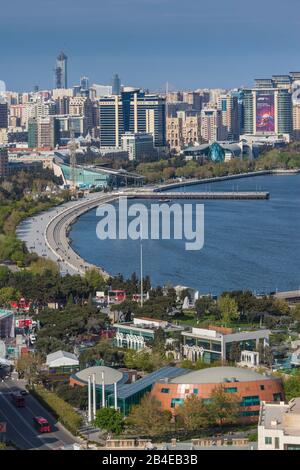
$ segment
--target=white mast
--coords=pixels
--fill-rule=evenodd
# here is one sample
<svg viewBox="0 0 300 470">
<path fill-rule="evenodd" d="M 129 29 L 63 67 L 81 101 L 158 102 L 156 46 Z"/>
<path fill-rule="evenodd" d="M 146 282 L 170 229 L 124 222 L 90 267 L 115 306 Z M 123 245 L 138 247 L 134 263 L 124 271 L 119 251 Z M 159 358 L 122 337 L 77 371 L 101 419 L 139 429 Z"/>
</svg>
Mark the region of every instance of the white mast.
<svg viewBox="0 0 300 470">
<path fill-rule="evenodd" d="M 89 376 L 88 379 L 88 422 L 90 423 L 92 421 L 92 417 L 91 402 L 91 376 Z"/>
<path fill-rule="evenodd" d="M 96 385 L 95 372 L 92 377 L 93 389 L 93 419 L 97 418 L 96 417 Z"/>
<path fill-rule="evenodd" d="M 142 237 L 142 225 L 141 223 L 140 241 L 140 268 L 141 286 L 141 293 L 140 291 L 141 299 L 141 308 L 143 305 L 143 254 Z"/>
</svg>

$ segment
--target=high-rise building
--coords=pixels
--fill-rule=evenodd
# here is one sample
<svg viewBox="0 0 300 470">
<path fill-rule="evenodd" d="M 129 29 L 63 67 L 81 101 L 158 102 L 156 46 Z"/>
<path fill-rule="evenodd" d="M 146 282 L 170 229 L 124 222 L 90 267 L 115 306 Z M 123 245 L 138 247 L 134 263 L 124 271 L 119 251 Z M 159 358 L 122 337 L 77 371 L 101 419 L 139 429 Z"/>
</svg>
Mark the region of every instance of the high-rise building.
<svg viewBox="0 0 300 470">
<path fill-rule="evenodd" d="M 148 158 L 152 158 L 158 154 L 154 146 L 153 139 L 153 135 L 148 133 L 141 132 L 135 133 L 130 132 L 126 132 L 121 138 L 122 142 L 122 149 L 128 152 L 129 160 L 144 160 Z"/>
<path fill-rule="evenodd" d="M 111 96 L 112 94 L 112 86 L 108 85 L 93 84 L 91 88 L 91 91 L 94 99 L 96 99 L 102 97 Z"/>
<path fill-rule="evenodd" d="M 226 129 L 222 121 L 222 111 L 218 109 L 214 108 L 204 108 L 201 112 L 201 136 L 202 140 L 206 142 L 210 142 L 221 141 L 226 140 Z"/>
<path fill-rule="evenodd" d="M 9 171 L 8 160 L 8 152 L 6 148 L 1 148 L 0 146 L 0 178 L 2 178 L 8 176 Z"/>
<path fill-rule="evenodd" d="M 6 129 L 8 126 L 8 104 L 0 101 L 0 129 Z"/>
<path fill-rule="evenodd" d="M 59 89 L 62 88 L 66 89 L 67 87 L 67 57 L 62 51 L 58 56 L 56 61 L 55 74 L 55 87 Z"/>
<path fill-rule="evenodd" d="M 80 86 L 82 90 L 87 91 L 89 88 L 89 78 L 87 77 L 81 77 L 80 80 Z"/>
<path fill-rule="evenodd" d="M 72 115 L 77 115 L 82 116 L 86 118 L 87 128 L 89 131 L 93 129 L 92 128 L 96 126 L 97 124 L 94 120 L 94 114 L 93 110 L 94 106 L 93 102 L 88 98 L 80 96 L 81 97 L 75 96 L 72 98 L 70 98 L 69 105 L 69 113 L 72 117 Z"/>
<path fill-rule="evenodd" d="M 292 113 L 292 96 L 289 89 L 285 88 L 267 88 L 259 87 L 257 88 L 244 90 L 243 108 L 244 110 L 244 134 L 259 135 L 278 135 L 284 134 L 291 135 L 293 130 Z"/>
<path fill-rule="evenodd" d="M 116 74 L 113 76 L 112 85 L 112 94 L 115 95 L 120 95 L 121 89 L 121 82 L 119 77 L 118 74 Z"/>
<path fill-rule="evenodd" d="M 238 100 L 237 96 L 230 93 L 225 95 L 221 95 L 218 99 L 218 109 L 221 110 L 222 118 L 222 123 L 226 131 L 226 140 L 239 140 L 239 111 Z"/>
<path fill-rule="evenodd" d="M 117 95 L 110 97 L 104 97 L 99 100 L 99 116 L 100 138 L 100 143 L 102 147 L 121 147 L 121 136 L 127 132 L 144 132 L 153 134 L 155 147 L 166 147 L 166 114 L 165 99 L 157 95 L 147 95 L 138 89 L 126 87 L 121 93 L 121 95 Z"/>
<path fill-rule="evenodd" d="M 195 144 L 200 142 L 200 113 L 193 113 L 182 111 L 178 111 L 176 117 L 167 117 L 167 141 L 170 149 L 174 150 L 178 152 L 185 146 Z"/>
<path fill-rule="evenodd" d="M 46 147 L 47 148 L 54 148 L 57 143 L 57 123 L 56 119 L 52 116 L 48 116 L 46 117 L 42 117 L 37 120 L 37 147 L 40 148 Z"/>
<path fill-rule="evenodd" d="M 32 149 L 38 147 L 38 128 L 37 119 L 35 118 L 30 118 L 28 121 L 28 147 Z"/>
</svg>

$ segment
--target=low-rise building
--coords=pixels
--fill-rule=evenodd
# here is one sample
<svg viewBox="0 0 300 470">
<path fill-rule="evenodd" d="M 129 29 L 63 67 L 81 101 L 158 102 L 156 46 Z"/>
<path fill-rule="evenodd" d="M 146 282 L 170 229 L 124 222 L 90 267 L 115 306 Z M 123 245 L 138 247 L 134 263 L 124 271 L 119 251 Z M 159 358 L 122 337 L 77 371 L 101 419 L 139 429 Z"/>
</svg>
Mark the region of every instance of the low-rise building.
<svg viewBox="0 0 300 470">
<path fill-rule="evenodd" d="M 49 369 L 59 369 L 64 371 L 65 372 L 71 372 L 77 370 L 78 370 L 79 365 L 79 361 L 76 355 L 65 351 L 60 350 L 53 353 L 47 355 L 46 360 L 46 365 L 47 365 Z"/>
<path fill-rule="evenodd" d="M 115 343 L 117 347 L 139 350 L 143 349 L 148 346 L 151 346 L 151 342 L 154 340 L 155 332 L 158 328 L 162 328 L 167 336 L 175 332 L 179 332 L 184 328 L 169 323 L 166 321 L 143 317 L 133 318 L 133 322 L 117 323 L 113 325 L 115 329 L 116 327 Z"/>
<path fill-rule="evenodd" d="M 258 427 L 258 450 L 300 450 L 300 397 L 291 400 L 287 403 L 283 402 L 277 403 L 269 403 L 264 401 L 261 403 Z"/>
<path fill-rule="evenodd" d="M 162 378 L 155 383 L 152 389 L 151 393 L 161 404 L 163 410 L 168 410 L 176 414 L 176 407 L 182 405 L 187 397 L 193 395 L 202 400 L 205 405 L 210 402 L 213 391 L 222 387 L 226 393 L 239 397 L 240 401 L 240 408 L 239 415 L 242 420 L 251 421 L 258 419 L 261 400 L 267 400 L 278 401 L 282 400 L 284 395 L 282 382 L 281 378 L 260 374 L 252 370 L 236 367 L 213 367 L 206 369 L 191 371 L 171 379 L 166 378 Z"/>
<path fill-rule="evenodd" d="M 270 330 L 239 331 L 235 332 L 232 328 L 225 328 L 212 326 L 207 329 L 199 328 L 192 328 L 191 332 L 182 331 L 182 337 L 183 341 L 182 348 L 182 353 L 185 358 L 194 361 L 200 359 L 207 363 L 215 361 L 225 361 L 230 359 L 231 350 L 234 344 L 242 350 L 252 351 L 257 349 L 260 342 L 264 344 L 264 346 L 269 343 Z"/>
</svg>

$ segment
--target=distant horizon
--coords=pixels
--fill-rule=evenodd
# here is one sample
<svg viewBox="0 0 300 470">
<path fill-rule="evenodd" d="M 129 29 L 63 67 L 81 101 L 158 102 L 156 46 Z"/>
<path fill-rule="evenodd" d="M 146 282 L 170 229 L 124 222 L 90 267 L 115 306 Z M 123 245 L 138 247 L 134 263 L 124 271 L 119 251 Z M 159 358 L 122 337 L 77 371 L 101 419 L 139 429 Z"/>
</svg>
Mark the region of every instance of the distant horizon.
<svg viewBox="0 0 300 470">
<path fill-rule="evenodd" d="M 62 49 L 68 57 L 68 81 L 71 86 L 79 83 L 80 76 L 88 76 L 91 83 L 110 84 L 114 73 L 118 73 L 123 83 L 162 92 L 168 80 L 171 90 L 193 90 L 199 88 L 221 88 L 228 89 L 251 86 L 255 78 L 267 78 L 274 74 L 285 74 L 300 69 L 300 59 L 298 49 L 300 38 L 299 20 L 300 4 L 298 0 L 286 0 L 283 7 L 281 0 L 252 0 L 251 5 L 244 5 L 238 0 L 215 0 L 211 2 L 200 2 L 193 0 L 85 0 L 84 4 L 70 0 L 44 0 L 42 9 L 38 0 L 13 0 L 5 6 L 0 28 L 1 59 L 0 80 L 4 80 L 9 91 L 29 92 L 37 84 L 41 90 L 53 89 L 53 70 L 57 56 Z"/>
</svg>

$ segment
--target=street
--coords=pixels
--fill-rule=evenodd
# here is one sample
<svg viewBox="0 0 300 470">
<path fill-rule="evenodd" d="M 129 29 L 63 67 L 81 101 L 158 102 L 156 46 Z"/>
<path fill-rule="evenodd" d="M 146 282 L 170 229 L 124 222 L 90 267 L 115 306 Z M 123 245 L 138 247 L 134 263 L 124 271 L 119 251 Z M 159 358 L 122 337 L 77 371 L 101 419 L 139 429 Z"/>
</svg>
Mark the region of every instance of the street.
<svg viewBox="0 0 300 470">
<path fill-rule="evenodd" d="M 11 400 L 10 392 L 23 389 L 22 381 L 8 379 L 0 384 L 0 422 L 7 422 L 6 440 L 12 442 L 18 449 L 31 450 L 55 450 L 67 444 L 72 444 L 76 442 L 75 438 L 67 431 L 63 429 L 54 417 L 30 394 L 25 396 L 26 407 L 17 409 Z M 41 416 L 47 419 L 53 431 L 50 433 L 38 434 L 38 432 L 33 426 L 33 418 L 36 416 Z"/>
</svg>

